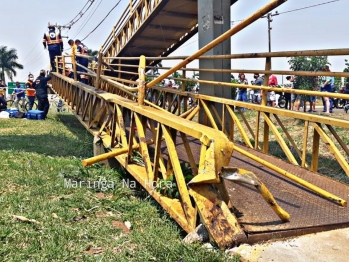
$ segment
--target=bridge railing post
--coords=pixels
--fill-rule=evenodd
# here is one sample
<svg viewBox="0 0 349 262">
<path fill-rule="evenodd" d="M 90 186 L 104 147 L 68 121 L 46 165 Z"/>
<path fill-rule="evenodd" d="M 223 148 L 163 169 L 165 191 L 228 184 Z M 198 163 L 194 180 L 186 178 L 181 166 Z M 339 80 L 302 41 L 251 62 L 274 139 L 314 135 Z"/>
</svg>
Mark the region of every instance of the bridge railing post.
<svg viewBox="0 0 349 262">
<path fill-rule="evenodd" d="M 97 73 L 95 85 L 96 90 L 97 89 L 99 89 L 100 85 L 100 79 L 102 64 L 102 56 L 103 58 L 102 50 L 100 50 L 98 58 Z"/>
<path fill-rule="evenodd" d="M 138 71 L 139 75 L 138 84 L 138 104 L 141 106 L 145 105 L 144 104 L 145 95 L 146 83 L 145 75 L 146 59 L 144 55 L 140 56 L 139 66 Z"/>
<path fill-rule="evenodd" d="M 264 121 L 264 125 L 263 142 L 263 151 L 264 153 L 268 153 L 268 148 L 269 142 L 268 144 L 269 136 L 269 126 L 266 121 Z M 263 90 L 262 93 L 262 98 L 261 105 L 263 106 L 267 106 L 268 104 L 268 100 L 267 102 L 268 96 L 268 92 L 267 90 Z M 271 57 L 267 57 L 266 59 L 265 68 L 266 71 L 270 71 L 271 69 Z M 263 86 L 268 86 L 270 74 L 266 73 L 268 74 L 265 74 Z M 267 113 L 267 116 L 269 116 L 269 113 Z"/>
<path fill-rule="evenodd" d="M 56 72 L 59 73 L 59 59 L 57 55 L 55 58 L 56 68 Z"/>
<path fill-rule="evenodd" d="M 62 74 L 65 75 L 66 64 L 65 63 L 65 57 L 66 56 L 62 55 Z"/>
<path fill-rule="evenodd" d="M 74 74 L 74 81 L 77 81 L 77 74 L 76 59 L 76 55 L 75 48 L 72 48 L 72 59 L 71 57 L 72 63 Z"/>
</svg>

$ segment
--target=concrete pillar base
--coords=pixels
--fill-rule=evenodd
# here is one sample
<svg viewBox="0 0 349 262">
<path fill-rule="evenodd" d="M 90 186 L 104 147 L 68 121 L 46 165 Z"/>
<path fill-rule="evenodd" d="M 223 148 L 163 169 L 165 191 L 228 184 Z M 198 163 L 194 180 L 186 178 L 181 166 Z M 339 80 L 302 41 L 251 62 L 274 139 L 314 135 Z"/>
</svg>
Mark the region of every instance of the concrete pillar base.
<svg viewBox="0 0 349 262">
<path fill-rule="evenodd" d="M 108 151 L 104 146 L 101 140 L 97 137 L 95 137 L 93 141 L 93 155 L 95 156 L 103 154 L 108 152 Z M 114 158 L 109 158 L 111 159 L 107 159 L 100 162 L 102 165 L 107 166 L 113 168 L 119 168 L 121 167 L 118 161 Z"/>
</svg>

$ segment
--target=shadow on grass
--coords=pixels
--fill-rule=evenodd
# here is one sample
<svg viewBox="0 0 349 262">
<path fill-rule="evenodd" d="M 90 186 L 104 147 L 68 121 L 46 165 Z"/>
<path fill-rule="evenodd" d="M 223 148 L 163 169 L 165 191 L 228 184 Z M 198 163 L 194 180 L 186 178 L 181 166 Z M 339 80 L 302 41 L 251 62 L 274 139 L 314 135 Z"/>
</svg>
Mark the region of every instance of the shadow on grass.
<svg viewBox="0 0 349 262">
<path fill-rule="evenodd" d="M 66 157 L 71 156 L 78 157 L 88 157 L 92 156 L 93 152 L 92 143 L 91 139 L 86 139 L 86 134 L 84 137 L 80 137 L 74 138 L 63 135 L 52 135 L 48 134 L 32 135 L 14 135 L 10 134 L 8 135 L 1 135 L 0 138 L 1 150 L 8 150 L 30 152 L 50 156 Z"/>
<path fill-rule="evenodd" d="M 86 135 L 86 133 L 90 134 L 88 130 L 86 129 L 85 128 L 73 114 L 58 114 L 54 117 L 59 121 L 64 125 L 64 126 L 68 128 L 70 132 L 74 134 L 75 136 L 79 137 L 83 136 L 84 138 Z"/>
</svg>

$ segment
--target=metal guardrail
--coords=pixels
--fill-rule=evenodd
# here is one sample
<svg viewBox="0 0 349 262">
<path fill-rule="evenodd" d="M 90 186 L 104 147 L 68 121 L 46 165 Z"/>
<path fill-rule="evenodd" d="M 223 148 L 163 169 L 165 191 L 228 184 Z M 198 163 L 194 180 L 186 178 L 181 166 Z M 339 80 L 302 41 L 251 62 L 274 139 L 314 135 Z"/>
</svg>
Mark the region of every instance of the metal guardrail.
<svg viewBox="0 0 349 262">
<path fill-rule="evenodd" d="M 283 151 L 291 163 L 317 171 L 318 166 L 319 146 L 321 140 L 325 142 L 345 172 L 349 174 L 348 163 L 329 135 L 322 126 L 326 126 L 345 152 L 345 145 L 333 127 L 349 128 L 349 121 L 321 116 L 289 111 L 266 106 L 268 92 L 263 92 L 261 105 L 247 103 L 160 87 L 156 85 L 178 70 L 189 71 L 185 67 L 190 61 L 200 58 L 208 50 L 244 28 L 285 1 L 275 0 L 191 56 L 185 57 L 183 61 L 160 76 L 147 83 L 145 81 L 145 57 L 137 58 L 117 58 L 121 61 L 139 60 L 138 81 L 103 75 L 109 70 L 118 73 L 124 73 L 110 64 L 111 57 L 103 57 L 101 52 L 98 58 L 97 67 L 89 71 L 94 87 L 88 86 L 54 72 L 53 83 L 56 91 L 65 101 L 81 122 L 90 132 L 101 139 L 105 147 L 111 149 L 110 154 L 84 161 L 86 165 L 105 158 L 114 157 L 126 168 L 187 232 L 193 231 L 197 223 L 196 218 L 198 213 L 212 236 L 219 246 L 223 247 L 242 242 L 246 238 L 235 216 L 229 209 L 229 198 L 220 176 L 221 169 L 228 164 L 233 149 L 304 186 L 339 205 L 346 206 L 346 201 L 291 174 L 280 168 L 250 154 L 232 143 L 235 139 L 234 126 L 236 126 L 245 144 L 251 148 L 259 149 L 268 154 L 269 130 L 273 133 Z M 297 118 L 304 121 L 304 134 L 302 150 L 298 149 L 294 141 L 281 121 L 280 116 Z M 158 182 L 160 178 L 166 180 L 172 174 L 179 186 L 180 200 L 171 199 L 154 190 L 150 183 Z M 182 139 L 188 162 L 195 176 L 187 185 L 176 150 L 176 136 Z M 267 91 L 280 91 L 298 94 L 325 96 L 322 92 L 273 88 L 266 86 L 255 86 L 245 85 L 242 87 Z M 241 109 L 238 116 L 234 110 L 235 106 L 257 111 L 257 116 L 255 129 L 251 126 Z M 306 146 L 309 135 L 309 125 L 314 128 L 311 165 L 306 164 Z M 201 148 L 198 168 L 188 141 L 189 137 L 200 141 Z M 301 160 L 301 164 L 297 162 L 281 133 L 272 120 L 272 114 Z M 266 82 L 270 74 L 282 71 L 270 71 L 272 53 L 255 55 L 266 58 L 266 70 L 259 70 L 266 74 Z M 189 80 L 230 88 L 239 84 L 216 82 L 201 80 Z M 132 162 L 132 154 L 138 152 L 141 156 L 144 166 Z M 342 51 L 316 50 L 322 54 L 345 54 L 347 50 Z M 164 159 L 160 149 L 161 143 L 166 143 L 168 158 Z M 291 72 L 296 75 L 325 75 L 320 72 Z M 185 106 L 189 97 L 196 101 L 196 106 L 189 109 Z M 259 144 L 261 121 L 264 120 L 262 149 Z M 349 95 L 326 94 L 326 96 L 349 98 Z M 276 58 L 291 53 L 289 52 L 274 53 Z M 78 74 L 73 56 L 74 76 Z M 215 223 L 219 224 L 225 235 L 215 227 Z M 222 111 L 218 112 L 215 105 L 221 105 Z M 347 73 L 336 72 L 336 75 L 347 76 Z M 193 120 L 197 116 L 202 125 Z M 305 54 L 292 52 L 295 56 Z M 194 204 L 190 201 L 191 196 L 194 200 Z M 149 160 L 152 153 L 153 161 Z M 189 81 L 183 78 L 179 81 Z M 213 224 L 212 217 L 216 218 Z M 64 56 L 62 64 L 64 68 Z"/>
</svg>

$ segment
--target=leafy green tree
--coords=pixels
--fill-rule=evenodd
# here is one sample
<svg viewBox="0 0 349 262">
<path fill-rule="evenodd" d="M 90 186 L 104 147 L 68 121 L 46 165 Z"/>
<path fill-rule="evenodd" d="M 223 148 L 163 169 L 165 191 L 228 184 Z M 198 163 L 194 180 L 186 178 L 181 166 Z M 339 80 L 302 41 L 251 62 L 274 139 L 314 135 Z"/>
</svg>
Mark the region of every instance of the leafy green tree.
<svg viewBox="0 0 349 262">
<path fill-rule="evenodd" d="M 99 53 L 98 52 L 97 50 L 88 49 L 88 56 L 95 56 Z"/>
<path fill-rule="evenodd" d="M 19 64 L 17 61 L 18 59 L 17 50 L 12 48 L 8 50 L 7 46 L 0 46 L 0 77 L 6 84 L 5 78 L 5 74 L 9 77 L 11 81 L 13 81 L 13 77 L 17 75 L 17 73 L 16 69 L 23 69 L 23 65 Z"/>
<path fill-rule="evenodd" d="M 288 62 L 290 66 L 290 69 L 296 71 L 323 71 L 325 65 L 331 65 L 328 61 L 328 57 L 326 56 L 304 56 L 300 57 L 292 57 Z M 298 76 L 297 79 L 297 89 L 312 90 L 313 88 L 317 82 L 316 78 L 308 76 Z"/>
</svg>

